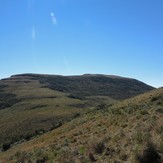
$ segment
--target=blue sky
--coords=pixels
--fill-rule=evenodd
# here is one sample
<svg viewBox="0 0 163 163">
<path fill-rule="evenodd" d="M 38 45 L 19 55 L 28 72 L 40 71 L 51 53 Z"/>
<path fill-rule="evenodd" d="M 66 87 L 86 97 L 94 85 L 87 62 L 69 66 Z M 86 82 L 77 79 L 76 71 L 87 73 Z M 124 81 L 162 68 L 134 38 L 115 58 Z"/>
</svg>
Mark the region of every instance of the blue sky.
<svg viewBox="0 0 163 163">
<path fill-rule="evenodd" d="M 14 74 L 27 73 L 42 73 L 51 74 L 74 75 L 89 73 L 101 74 L 111 74 L 139 79 L 140 80 L 156 87 L 163 86 L 163 22 L 163 0 L 74 0 L 1 0 L 0 3 L 0 72 L 0 78 L 4 78 Z"/>
</svg>

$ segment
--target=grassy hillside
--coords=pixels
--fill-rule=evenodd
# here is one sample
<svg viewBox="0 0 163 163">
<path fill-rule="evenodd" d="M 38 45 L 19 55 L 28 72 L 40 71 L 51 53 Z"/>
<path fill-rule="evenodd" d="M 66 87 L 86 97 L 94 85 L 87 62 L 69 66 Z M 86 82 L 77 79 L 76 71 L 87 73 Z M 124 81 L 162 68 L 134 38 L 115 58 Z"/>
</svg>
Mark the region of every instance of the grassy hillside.
<svg viewBox="0 0 163 163">
<path fill-rule="evenodd" d="M 24 79 L 22 80 L 9 80 L 5 81 L 5 86 L 1 92 L 1 96 L 4 96 L 1 98 L 0 121 L 0 146 L 6 144 L 10 144 L 22 139 L 29 139 L 36 134 L 44 132 L 52 129 L 58 126 L 62 122 L 60 121 L 65 121 L 70 119 L 78 113 L 80 113 L 81 107 L 76 108 L 75 105 L 85 105 L 83 101 L 76 99 L 68 98 L 66 94 L 57 91 L 53 91 L 47 88 L 44 88 L 42 84 L 37 81 L 28 79 Z M 72 103 L 74 106 L 73 108 Z"/>
<path fill-rule="evenodd" d="M 18 79 L 24 77 L 29 77 L 33 79 L 34 80 L 39 80 L 41 84 L 45 84 L 48 88 L 62 92 L 69 93 L 73 96 L 81 98 L 87 96 L 93 96 L 91 95 L 98 96 L 108 96 L 114 99 L 120 100 L 129 98 L 145 92 L 154 89 L 153 87 L 146 85 L 146 84 L 134 79 L 125 78 L 117 76 L 101 75 L 92 75 L 90 74 L 78 76 L 69 76 L 49 75 L 28 74 L 20 74 L 22 75 L 17 75 L 13 76 L 13 79 Z"/>
<path fill-rule="evenodd" d="M 91 109 L 89 112 L 76 118 L 71 121 L 52 131 L 30 141 L 16 146 L 7 151 L 0 154 L 0 159 L 2 163 L 5 162 L 52 162 L 64 163 L 69 162 L 112 162 L 110 163 L 121 162 L 154 162 L 161 163 L 161 159 L 163 159 L 163 88 L 160 88 L 133 98 L 119 102 L 109 107 Z"/>
</svg>

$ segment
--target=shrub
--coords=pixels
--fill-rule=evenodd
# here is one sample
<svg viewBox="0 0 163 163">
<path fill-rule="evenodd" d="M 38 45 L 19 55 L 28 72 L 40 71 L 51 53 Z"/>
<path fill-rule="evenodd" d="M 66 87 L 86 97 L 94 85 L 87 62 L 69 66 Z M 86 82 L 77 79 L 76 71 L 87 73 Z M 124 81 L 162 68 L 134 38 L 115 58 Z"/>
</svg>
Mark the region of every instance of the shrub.
<svg viewBox="0 0 163 163">
<path fill-rule="evenodd" d="M 142 155 L 138 155 L 137 158 L 138 162 L 141 163 L 161 163 L 161 160 L 159 159 L 161 159 L 156 149 L 156 148 L 153 143 L 148 143 L 147 147 L 144 151 Z"/>
<path fill-rule="evenodd" d="M 67 96 L 70 98 L 75 99 L 84 100 L 84 97 L 83 97 L 79 95 L 71 94 Z"/>
<path fill-rule="evenodd" d="M 156 112 L 161 113 L 163 113 L 163 108 L 158 108 L 156 111 Z"/>
<path fill-rule="evenodd" d="M 163 155 L 163 142 L 161 142 L 160 145 L 160 151 Z"/>
<path fill-rule="evenodd" d="M 89 153 L 88 156 L 89 154 L 89 158 L 91 162 L 95 162 L 96 160 L 94 157 L 93 153 Z"/>
<path fill-rule="evenodd" d="M 149 112 L 145 110 L 141 110 L 140 114 L 141 112 L 141 115 L 147 115 L 148 113 Z"/>
<path fill-rule="evenodd" d="M 40 130 L 36 130 L 35 133 L 37 135 L 41 135 L 46 132 L 44 129 L 38 129 Z"/>
<path fill-rule="evenodd" d="M 5 151 L 9 149 L 10 147 L 10 143 L 6 143 L 4 144 L 3 145 L 2 150 Z"/>
<path fill-rule="evenodd" d="M 0 109 L 4 109 L 8 107 L 10 107 L 17 103 L 18 102 L 22 101 L 20 100 L 22 99 L 17 99 L 15 94 L 10 93 L 6 93 L 0 92 Z"/>
<path fill-rule="evenodd" d="M 126 154 L 121 154 L 120 156 L 121 160 L 126 161 L 127 161 L 128 157 Z"/>
<path fill-rule="evenodd" d="M 157 132 L 161 135 L 163 135 L 163 126 L 160 126 L 157 130 Z"/>
<path fill-rule="evenodd" d="M 36 163 L 46 163 L 44 162 L 48 161 L 48 156 L 44 156 L 43 158 L 37 160 Z"/>
<path fill-rule="evenodd" d="M 107 107 L 107 105 L 105 104 L 100 104 L 97 106 L 97 110 L 100 110 L 108 108 Z"/>
<path fill-rule="evenodd" d="M 103 152 L 104 148 L 105 148 L 104 143 L 105 142 L 101 141 L 99 142 L 95 142 L 97 143 L 93 144 L 93 149 L 95 153 L 100 154 Z"/>
<path fill-rule="evenodd" d="M 158 99 L 158 97 L 153 97 L 151 100 L 151 102 L 157 101 Z"/>
<path fill-rule="evenodd" d="M 80 116 L 80 113 L 76 113 L 73 117 L 74 118 L 76 118 Z"/>
</svg>

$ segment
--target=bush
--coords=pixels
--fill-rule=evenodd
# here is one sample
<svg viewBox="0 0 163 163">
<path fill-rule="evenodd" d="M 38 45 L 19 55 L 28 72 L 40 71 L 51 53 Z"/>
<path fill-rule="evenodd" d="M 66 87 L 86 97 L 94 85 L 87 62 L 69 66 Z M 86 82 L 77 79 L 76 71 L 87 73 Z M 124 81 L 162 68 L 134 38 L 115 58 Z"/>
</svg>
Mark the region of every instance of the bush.
<svg viewBox="0 0 163 163">
<path fill-rule="evenodd" d="M 36 163 L 46 163 L 47 160 L 48 162 L 48 156 L 44 156 L 43 158 L 37 160 Z"/>
<path fill-rule="evenodd" d="M 142 110 L 140 111 L 141 115 L 147 115 L 148 113 L 148 111 L 144 110 Z"/>
<path fill-rule="evenodd" d="M 153 97 L 151 100 L 151 102 L 157 101 L 158 99 L 158 97 Z"/>
<path fill-rule="evenodd" d="M 160 145 L 160 151 L 163 155 L 163 142 L 161 142 Z"/>
<path fill-rule="evenodd" d="M 89 158 L 91 162 L 95 162 L 97 160 L 93 157 L 95 156 L 91 153 L 89 153 Z"/>
<path fill-rule="evenodd" d="M 84 100 L 85 98 L 79 95 L 71 94 L 67 96 L 70 98 L 75 99 Z"/>
<path fill-rule="evenodd" d="M 4 109 L 8 107 L 10 107 L 17 103 L 21 101 L 21 99 L 17 99 L 15 94 L 10 93 L 6 93 L 0 92 L 0 109 Z"/>
<path fill-rule="evenodd" d="M 107 105 L 105 104 L 100 104 L 97 106 L 97 110 L 102 110 L 107 108 Z"/>
<path fill-rule="evenodd" d="M 9 149 L 10 149 L 10 143 L 6 143 L 4 144 L 3 145 L 2 150 L 5 151 Z"/>
<path fill-rule="evenodd" d="M 148 143 L 147 147 L 144 151 L 142 155 L 138 155 L 137 158 L 138 162 L 141 163 L 161 163 L 161 158 L 158 153 L 156 149 L 156 148 L 153 143 Z"/>
<path fill-rule="evenodd" d="M 46 132 L 44 129 L 38 129 L 40 130 L 36 130 L 35 133 L 37 135 L 41 135 Z"/>
<path fill-rule="evenodd" d="M 35 135 L 36 137 L 36 133 L 28 133 L 28 134 L 24 136 L 24 139 L 28 141 L 31 140 Z"/>
<path fill-rule="evenodd" d="M 97 143 L 93 145 L 93 149 L 95 153 L 100 154 L 103 152 L 105 147 L 103 142 L 101 141 L 102 142 L 97 142 Z"/>
</svg>

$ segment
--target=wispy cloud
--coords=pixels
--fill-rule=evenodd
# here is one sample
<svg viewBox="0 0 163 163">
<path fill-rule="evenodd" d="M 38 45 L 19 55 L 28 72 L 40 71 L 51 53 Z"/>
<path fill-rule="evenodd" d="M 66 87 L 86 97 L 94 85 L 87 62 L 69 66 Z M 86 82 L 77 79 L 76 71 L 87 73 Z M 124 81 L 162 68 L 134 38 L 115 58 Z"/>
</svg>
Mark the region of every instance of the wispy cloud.
<svg viewBox="0 0 163 163">
<path fill-rule="evenodd" d="M 54 24 L 52 25 L 56 25 L 57 24 L 57 20 L 55 15 L 52 11 L 50 14 L 52 23 Z"/>
<path fill-rule="evenodd" d="M 36 30 L 34 25 L 32 28 L 32 40 L 35 40 L 36 38 Z"/>
</svg>

